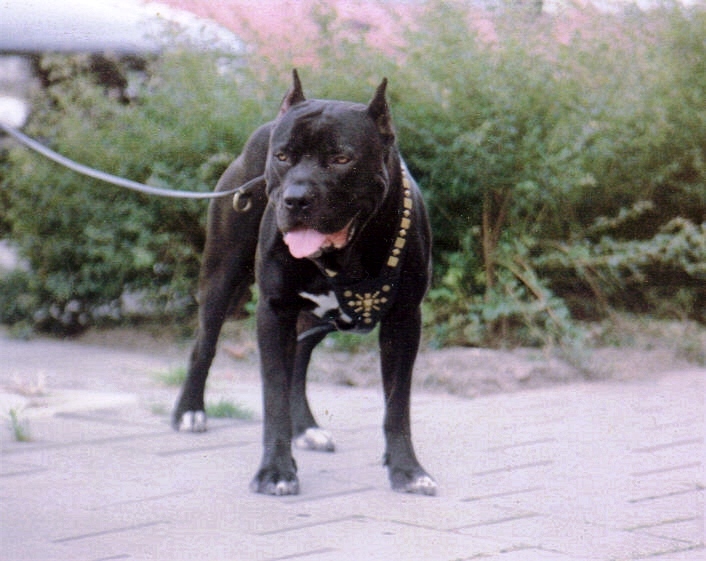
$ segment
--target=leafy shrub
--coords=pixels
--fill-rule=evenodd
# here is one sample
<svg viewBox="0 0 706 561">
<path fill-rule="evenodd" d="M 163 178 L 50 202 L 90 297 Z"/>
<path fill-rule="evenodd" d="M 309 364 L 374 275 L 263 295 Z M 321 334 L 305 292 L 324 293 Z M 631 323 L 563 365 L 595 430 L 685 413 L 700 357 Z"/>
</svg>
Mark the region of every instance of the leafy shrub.
<svg viewBox="0 0 706 561">
<path fill-rule="evenodd" d="M 403 116 L 400 138 L 413 170 L 427 191 L 436 239 L 436 284 L 430 295 L 430 325 L 442 342 L 484 344 L 511 341 L 513 333 L 526 343 L 552 343 L 577 333 L 568 311 L 578 312 L 575 299 L 595 301 L 592 312 L 605 313 L 613 306 L 656 312 L 647 302 L 657 293 L 666 300 L 678 285 L 694 304 L 688 315 L 703 320 L 706 297 L 702 270 L 706 208 L 704 115 L 702 107 L 706 85 L 703 66 L 706 19 L 702 10 L 663 9 L 652 12 L 595 16 L 568 45 L 554 40 L 555 30 L 536 24 L 496 20 L 496 39 L 490 43 L 466 32 L 468 18 L 460 5 L 442 2 L 429 11 L 414 35 L 408 56 L 411 90 L 405 90 L 398 110 Z M 579 257 L 589 246 L 595 260 L 605 264 L 596 271 Z"/>
<path fill-rule="evenodd" d="M 2 298 L 0 298 L 0 323 L 13 325 L 26 320 L 27 318 L 31 317 L 37 307 L 38 302 L 32 284 L 32 277 L 29 273 L 22 270 L 14 270 L 5 275 L 0 278 L 0 294 L 2 294 Z"/>
<path fill-rule="evenodd" d="M 355 33 L 323 2 L 312 14 L 319 27 L 316 60 L 300 68 L 307 90 L 319 97 L 367 101 L 383 75 L 390 79 L 390 100 L 403 153 L 428 200 L 435 238 L 435 279 L 427 303 L 428 330 L 436 344 L 553 344 L 577 336 L 575 318 L 609 314 L 615 306 L 661 314 L 670 299 L 688 316 L 705 321 L 704 258 L 706 211 L 706 69 L 706 12 L 699 8 L 665 7 L 642 13 L 635 8 L 620 14 L 584 13 L 582 26 L 568 40 L 558 40 L 562 17 L 514 18 L 506 10 L 492 18 L 493 33 L 478 34 L 465 3 L 429 1 L 405 34 L 405 49 L 384 51 L 369 46 L 364 31 Z M 144 197 L 78 177 L 21 149 L 11 149 L 4 167 L 0 200 L 9 209 L 0 221 L 32 266 L 23 289 L 30 297 L 26 312 L 7 311 L 4 321 L 14 321 L 34 307 L 33 318 L 68 318 L 79 323 L 96 317 L 125 316 L 125 293 L 149 296 L 154 312 L 190 311 L 203 239 L 205 204 Z M 130 84 L 131 98 L 110 95 L 92 78 L 85 58 L 48 57 L 42 60 L 50 85 L 38 95 L 29 133 L 45 138 L 59 151 L 89 165 L 135 180 L 206 191 L 255 126 L 271 118 L 287 85 L 289 61 L 253 57 L 238 62 L 214 55 L 178 50 L 148 64 L 142 79 Z"/>
<path fill-rule="evenodd" d="M 119 319 L 126 315 L 126 294 L 143 301 L 139 305 L 153 313 L 189 311 L 198 271 L 199 255 L 204 242 L 205 202 L 179 201 L 141 195 L 74 174 L 24 149 L 12 149 L 1 182 L 12 236 L 31 267 L 36 307 L 31 317 L 44 329 L 73 330 L 96 320 Z M 78 161 L 110 173 L 159 186 L 198 191 L 212 190 L 216 179 L 251 132 L 265 118 L 260 104 L 270 105 L 237 84 L 236 77 L 216 55 L 177 50 L 153 62 L 144 78 L 134 85 L 134 98 L 128 102 L 108 95 L 90 73 L 89 57 L 46 56 L 41 63 L 50 85 L 34 99 L 36 109 L 28 133 L 52 139 L 52 148 Z"/>
</svg>

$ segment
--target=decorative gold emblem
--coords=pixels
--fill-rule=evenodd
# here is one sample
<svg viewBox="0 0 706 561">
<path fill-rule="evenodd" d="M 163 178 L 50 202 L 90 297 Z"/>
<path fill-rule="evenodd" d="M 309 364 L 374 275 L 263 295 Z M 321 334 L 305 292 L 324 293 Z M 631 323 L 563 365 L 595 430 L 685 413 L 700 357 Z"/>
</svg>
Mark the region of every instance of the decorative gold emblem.
<svg viewBox="0 0 706 561">
<path fill-rule="evenodd" d="M 346 303 L 354 312 L 362 317 L 363 324 L 371 324 L 373 321 L 373 312 L 379 312 L 381 308 L 389 299 L 381 293 L 386 293 L 391 290 L 391 286 L 386 284 L 380 290 L 372 292 L 367 292 L 362 294 L 353 292 L 347 289 L 344 293 L 344 297 L 352 299 Z"/>
</svg>

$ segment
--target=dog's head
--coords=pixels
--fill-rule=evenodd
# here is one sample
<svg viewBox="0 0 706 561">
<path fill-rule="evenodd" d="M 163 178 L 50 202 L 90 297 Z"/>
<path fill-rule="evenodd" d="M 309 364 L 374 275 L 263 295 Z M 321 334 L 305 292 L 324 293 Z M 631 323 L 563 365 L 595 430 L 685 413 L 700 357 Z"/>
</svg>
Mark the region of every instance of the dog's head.
<svg viewBox="0 0 706 561">
<path fill-rule="evenodd" d="M 265 173 L 269 201 L 275 206 L 277 224 L 292 255 L 298 258 L 318 256 L 321 252 L 344 248 L 374 215 L 385 197 L 389 188 L 388 156 L 395 139 L 385 94 L 387 81 L 383 80 L 370 103 L 366 105 L 339 101 L 306 100 L 296 71 L 293 75 L 293 86 L 284 98 L 279 115 L 272 128 Z"/>
</svg>

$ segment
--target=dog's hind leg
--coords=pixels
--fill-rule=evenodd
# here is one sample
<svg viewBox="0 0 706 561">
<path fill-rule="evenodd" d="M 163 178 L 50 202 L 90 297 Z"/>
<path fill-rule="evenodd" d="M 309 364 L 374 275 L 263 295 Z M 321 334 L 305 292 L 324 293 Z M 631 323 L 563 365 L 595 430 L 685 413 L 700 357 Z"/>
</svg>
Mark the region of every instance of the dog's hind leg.
<svg viewBox="0 0 706 561">
<path fill-rule="evenodd" d="M 248 212 L 238 213 L 232 209 L 230 198 L 213 201 L 209 210 L 208 233 L 200 275 L 199 290 L 199 325 L 197 339 L 191 354 L 187 376 L 172 416 L 172 425 L 177 430 L 201 432 L 206 430 L 206 418 L 204 400 L 204 393 L 207 376 L 216 351 L 220 331 L 228 313 L 245 299 L 254 280 L 254 266 L 259 222 L 266 204 L 264 186 L 252 195 L 252 206 Z"/>
<path fill-rule="evenodd" d="M 199 325 L 197 339 L 190 357 L 187 377 L 183 385 L 180 397 L 172 417 L 173 427 L 177 430 L 200 432 L 207 430 L 204 397 L 205 385 L 209 370 L 216 351 L 219 336 L 223 323 L 227 316 L 231 301 L 247 294 L 251 280 L 239 281 L 233 289 L 233 271 L 218 271 L 224 278 L 217 281 L 211 280 L 201 293 L 202 301 L 199 311 Z"/>
<path fill-rule="evenodd" d="M 331 452 L 335 451 L 335 443 L 330 432 L 319 427 L 311 411 L 306 394 L 306 381 L 307 371 L 313 349 L 335 328 L 329 323 L 322 323 L 316 319 L 301 316 L 297 326 L 299 334 L 292 383 L 290 391 L 290 409 L 291 413 L 293 441 L 295 446 L 299 448 L 317 451 Z"/>
</svg>

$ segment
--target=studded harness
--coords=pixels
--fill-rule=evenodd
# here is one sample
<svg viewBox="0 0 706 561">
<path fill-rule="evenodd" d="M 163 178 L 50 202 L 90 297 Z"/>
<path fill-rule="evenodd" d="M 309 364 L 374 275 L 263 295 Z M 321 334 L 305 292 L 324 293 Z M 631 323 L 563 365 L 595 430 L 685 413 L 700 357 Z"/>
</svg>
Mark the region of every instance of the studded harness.
<svg viewBox="0 0 706 561">
<path fill-rule="evenodd" d="M 323 323 L 298 335 L 299 341 L 323 332 L 327 333 L 336 330 L 364 333 L 371 332 L 394 302 L 399 285 L 400 268 L 407 244 L 407 236 L 412 223 L 413 200 L 412 187 L 407 170 L 403 164 L 402 171 L 403 193 L 401 215 L 397 233 L 379 276 L 356 282 L 352 282 L 337 272 L 317 264 L 328 280 L 338 302 L 338 310 L 329 310 L 329 313 L 322 317 Z M 310 295 L 302 295 L 310 299 Z"/>
</svg>

